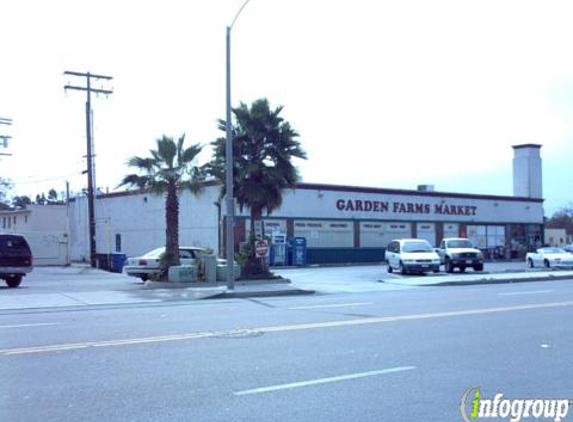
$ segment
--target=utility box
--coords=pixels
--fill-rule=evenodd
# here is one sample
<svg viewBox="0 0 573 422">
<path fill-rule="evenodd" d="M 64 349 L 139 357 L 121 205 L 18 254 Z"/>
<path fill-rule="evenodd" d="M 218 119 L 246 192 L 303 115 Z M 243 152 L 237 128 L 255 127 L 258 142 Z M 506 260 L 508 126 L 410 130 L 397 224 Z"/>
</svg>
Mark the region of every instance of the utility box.
<svg viewBox="0 0 573 422">
<path fill-rule="evenodd" d="M 181 283 L 192 282 L 197 282 L 197 278 L 198 270 L 197 266 L 193 265 L 183 265 L 181 266 L 173 266 L 169 268 L 168 275 L 168 281 L 171 282 Z"/>
<path fill-rule="evenodd" d="M 204 270 L 205 282 L 210 283 L 215 283 L 217 280 L 217 257 L 214 255 L 203 255 L 204 265 Z"/>
</svg>

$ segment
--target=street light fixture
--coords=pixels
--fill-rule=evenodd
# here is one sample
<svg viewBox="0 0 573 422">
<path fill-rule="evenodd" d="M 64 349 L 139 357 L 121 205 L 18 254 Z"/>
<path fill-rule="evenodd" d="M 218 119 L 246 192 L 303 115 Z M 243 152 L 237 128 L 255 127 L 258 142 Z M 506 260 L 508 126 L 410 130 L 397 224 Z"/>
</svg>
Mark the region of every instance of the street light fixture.
<svg viewBox="0 0 573 422">
<path fill-rule="evenodd" d="M 231 119 L 231 59 L 230 55 L 231 45 L 231 31 L 237 19 L 244 8 L 250 0 L 246 0 L 236 14 L 231 24 L 226 29 L 226 212 L 227 216 L 226 233 L 227 282 L 227 286 L 229 290 L 234 290 L 234 227 L 235 211 L 233 181 L 233 139 Z"/>
</svg>

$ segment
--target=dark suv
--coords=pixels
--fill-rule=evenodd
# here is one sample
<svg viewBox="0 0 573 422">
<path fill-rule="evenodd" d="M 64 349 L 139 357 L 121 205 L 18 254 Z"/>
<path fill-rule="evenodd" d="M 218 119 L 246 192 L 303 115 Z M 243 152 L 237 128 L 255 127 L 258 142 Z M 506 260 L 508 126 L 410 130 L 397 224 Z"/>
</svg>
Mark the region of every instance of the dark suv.
<svg viewBox="0 0 573 422">
<path fill-rule="evenodd" d="M 9 234 L 0 234 L 0 278 L 5 280 L 9 287 L 14 288 L 19 286 L 23 276 L 32 271 L 33 257 L 29 246 L 25 238 L 21 235 Z"/>
</svg>

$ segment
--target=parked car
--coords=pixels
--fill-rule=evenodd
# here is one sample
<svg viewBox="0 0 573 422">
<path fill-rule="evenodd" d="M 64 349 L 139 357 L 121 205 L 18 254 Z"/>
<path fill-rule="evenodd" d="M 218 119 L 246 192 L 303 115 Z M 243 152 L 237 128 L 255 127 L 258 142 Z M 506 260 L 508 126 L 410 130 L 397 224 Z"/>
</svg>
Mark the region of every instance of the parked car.
<svg viewBox="0 0 573 422">
<path fill-rule="evenodd" d="M 0 234 L 0 278 L 5 280 L 9 288 L 15 288 L 19 286 L 24 276 L 33 270 L 33 256 L 28 243 L 23 236 L 14 234 Z"/>
<path fill-rule="evenodd" d="M 438 255 L 432 248 L 428 241 L 421 239 L 397 239 L 390 242 L 386 250 L 386 258 L 388 262 L 388 272 L 391 273 L 395 270 L 403 274 L 414 273 L 422 273 L 432 271 L 438 274 L 440 267 L 440 259 Z"/>
<path fill-rule="evenodd" d="M 555 267 L 573 267 L 573 254 L 566 252 L 565 249 L 556 247 L 545 247 L 537 249 L 535 252 L 530 252 L 526 254 L 526 263 L 530 268 L 537 267 L 544 267 L 548 268 Z"/>
<path fill-rule="evenodd" d="M 436 248 L 436 251 L 440 257 L 441 263 L 445 266 L 445 271 L 449 273 L 453 272 L 455 268 L 459 268 L 460 272 L 464 272 L 467 267 L 471 267 L 476 271 L 483 271 L 484 261 L 483 254 L 479 249 L 475 248 L 471 241 L 465 238 L 444 238 L 441 242 L 439 248 Z"/>
<path fill-rule="evenodd" d="M 165 252 L 165 247 L 160 247 L 149 252 L 139 257 L 128 258 L 124 267 L 124 269 L 127 275 L 141 278 L 144 281 L 148 280 L 151 276 L 157 274 L 159 271 L 161 255 Z M 182 265 L 189 265 L 196 264 L 198 259 L 208 253 L 206 249 L 194 247 L 179 246 L 179 258 Z"/>
</svg>

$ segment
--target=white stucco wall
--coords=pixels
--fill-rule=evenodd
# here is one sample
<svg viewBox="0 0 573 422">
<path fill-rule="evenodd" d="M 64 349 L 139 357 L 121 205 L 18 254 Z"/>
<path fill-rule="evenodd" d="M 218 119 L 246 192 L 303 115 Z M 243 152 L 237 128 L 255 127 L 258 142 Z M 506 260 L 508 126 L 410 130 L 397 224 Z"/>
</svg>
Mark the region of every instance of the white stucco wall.
<svg viewBox="0 0 573 422">
<path fill-rule="evenodd" d="M 148 193 L 98 197 L 95 202 L 96 234 L 97 253 L 107 253 L 116 252 L 116 234 L 121 235 L 121 252 L 131 256 L 136 256 L 165 245 L 165 200 L 163 196 Z M 218 252 L 218 231 L 217 208 L 214 204 L 218 197 L 218 188 L 212 186 L 207 188 L 197 197 L 186 191 L 180 194 L 180 245 L 206 247 Z M 87 216 L 87 201 L 84 196 L 70 203 L 70 256 L 73 261 L 89 260 L 89 248 Z"/>
<path fill-rule="evenodd" d="M 25 236 L 31 248 L 34 259 L 34 265 L 40 266 L 53 265 L 64 265 L 68 262 L 67 233 L 67 207 L 64 205 L 29 205 L 25 210 L 7 211 L 0 214 L 0 219 L 5 216 L 10 218 L 12 223 L 9 227 L 1 229 L 5 232 L 16 233 Z"/>
</svg>

